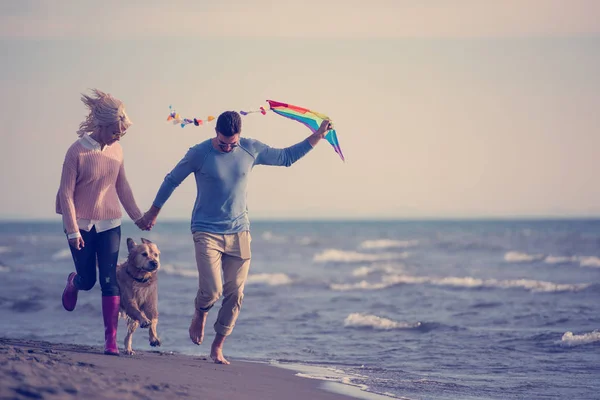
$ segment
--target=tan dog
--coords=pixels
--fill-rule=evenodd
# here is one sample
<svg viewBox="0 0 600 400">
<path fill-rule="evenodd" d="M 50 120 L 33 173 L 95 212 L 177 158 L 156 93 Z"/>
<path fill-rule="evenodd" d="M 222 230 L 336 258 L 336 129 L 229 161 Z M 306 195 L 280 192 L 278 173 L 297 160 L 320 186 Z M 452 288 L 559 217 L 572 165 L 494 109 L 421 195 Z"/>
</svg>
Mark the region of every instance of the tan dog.
<svg viewBox="0 0 600 400">
<path fill-rule="evenodd" d="M 124 342 L 125 352 L 130 355 L 134 354 L 131 346 L 133 334 L 138 327 L 149 328 L 149 342 L 151 346 L 160 346 L 161 343 L 156 331 L 158 320 L 158 280 L 157 272 L 160 267 L 159 257 L 160 253 L 156 245 L 147 239 L 142 238 L 142 244 L 136 244 L 133 239 L 127 238 L 127 245 L 129 254 L 126 262 L 117 266 L 117 278 L 121 296 L 120 305 L 121 317 L 126 318 L 128 330 Z"/>
</svg>

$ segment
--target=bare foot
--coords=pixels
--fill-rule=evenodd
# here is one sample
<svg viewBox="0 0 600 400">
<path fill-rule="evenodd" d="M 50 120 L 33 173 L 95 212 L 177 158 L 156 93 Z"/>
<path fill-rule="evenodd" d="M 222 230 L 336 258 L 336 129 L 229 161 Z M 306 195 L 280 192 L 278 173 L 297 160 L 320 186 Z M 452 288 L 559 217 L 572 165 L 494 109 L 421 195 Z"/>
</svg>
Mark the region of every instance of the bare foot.
<svg viewBox="0 0 600 400">
<path fill-rule="evenodd" d="M 226 336 L 216 333 L 215 337 L 211 346 L 211 353 L 210 357 L 215 363 L 220 364 L 228 365 L 231 363 L 225 359 L 222 352 L 223 346 Z"/>
<path fill-rule="evenodd" d="M 202 344 L 204 333 L 204 328 L 207 316 L 207 312 L 202 312 L 197 310 L 196 309 L 190 325 L 189 330 L 189 335 L 192 342 L 198 345 Z"/>
<path fill-rule="evenodd" d="M 211 354 L 210 356 L 213 361 L 217 364 L 221 364 L 228 365 L 231 363 L 223 357 L 222 347 L 215 347 L 214 344 L 211 348 Z"/>
</svg>

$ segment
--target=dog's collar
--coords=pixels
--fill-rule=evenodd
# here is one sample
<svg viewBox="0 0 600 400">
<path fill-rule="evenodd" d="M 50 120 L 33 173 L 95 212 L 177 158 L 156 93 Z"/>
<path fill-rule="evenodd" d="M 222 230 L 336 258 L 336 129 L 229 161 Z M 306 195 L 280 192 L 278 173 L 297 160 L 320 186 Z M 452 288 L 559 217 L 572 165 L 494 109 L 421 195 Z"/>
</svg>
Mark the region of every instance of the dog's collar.
<svg viewBox="0 0 600 400">
<path fill-rule="evenodd" d="M 149 281 L 151 279 L 149 278 L 139 278 L 135 277 L 130 273 L 128 269 L 126 269 L 127 274 L 133 279 L 138 282 L 141 283 L 145 283 Z"/>
</svg>

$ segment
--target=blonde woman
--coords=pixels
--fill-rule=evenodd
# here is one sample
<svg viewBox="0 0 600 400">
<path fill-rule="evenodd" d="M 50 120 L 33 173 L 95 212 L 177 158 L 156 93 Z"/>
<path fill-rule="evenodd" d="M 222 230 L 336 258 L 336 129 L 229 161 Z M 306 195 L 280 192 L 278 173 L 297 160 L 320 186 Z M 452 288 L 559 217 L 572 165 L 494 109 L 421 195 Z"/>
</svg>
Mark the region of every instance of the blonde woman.
<svg viewBox="0 0 600 400">
<path fill-rule="evenodd" d="M 68 311 L 74 311 L 79 290 L 87 291 L 93 288 L 97 280 L 96 267 L 98 267 L 102 296 L 102 308 L 105 330 L 105 354 L 119 355 L 116 337 L 120 299 L 120 293 L 116 278 L 116 266 L 118 259 L 121 235 L 121 203 L 131 219 L 138 223 L 142 217 L 125 174 L 122 148 L 119 142 L 132 123 L 127 116 L 123 102 L 104 92 L 94 89 L 91 96 L 83 95 L 81 100 L 89 110 L 89 115 L 80 125 L 78 132 L 79 138 L 67 151 L 63 166 L 56 204 L 57 213 L 62 214 L 64 229 L 68 239 L 76 271 L 69 274 L 62 298 L 63 307 Z"/>
</svg>

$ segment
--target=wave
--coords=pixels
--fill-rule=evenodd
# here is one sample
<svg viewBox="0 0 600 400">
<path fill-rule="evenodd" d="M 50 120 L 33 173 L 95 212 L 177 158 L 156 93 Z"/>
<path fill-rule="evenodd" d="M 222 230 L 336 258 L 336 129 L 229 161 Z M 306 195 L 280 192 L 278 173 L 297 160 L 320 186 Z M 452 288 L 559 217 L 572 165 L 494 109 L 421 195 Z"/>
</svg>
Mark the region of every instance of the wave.
<svg viewBox="0 0 600 400">
<path fill-rule="evenodd" d="M 401 399 L 407 398 L 397 396 L 391 393 L 379 393 L 371 390 L 364 382 L 368 380 L 367 376 L 347 372 L 336 368 L 305 364 L 282 362 L 272 360 L 269 364 L 282 368 L 295 371 L 295 375 L 299 377 L 335 383 L 344 385 L 345 390 L 341 390 L 334 386 L 328 388 L 332 391 L 353 398 L 366 398 L 375 400 L 392 398 Z"/>
<path fill-rule="evenodd" d="M 281 235 L 276 235 L 269 231 L 266 231 L 261 234 L 260 238 L 265 241 L 272 243 L 279 244 L 289 243 L 292 242 L 299 245 L 304 246 L 308 246 L 317 244 L 320 242 L 315 238 L 307 236 L 293 237 L 293 238 Z"/>
<path fill-rule="evenodd" d="M 192 269 L 180 268 L 174 266 L 170 264 L 165 264 L 161 265 L 159 272 L 160 271 L 169 275 L 174 275 L 186 277 L 192 277 L 196 278 L 198 277 L 198 273 L 196 269 Z"/>
<path fill-rule="evenodd" d="M 518 252 L 513 251 L 507 252 L 504 256 L 504 261 L 511 263 L 519 263 L 537 261 L 544 259 L 544 255 L 534 255 Z"/>
<path fill-rule="evenodd" d="M 56 252 L 51 256 L 52 260 L 62 260 L 69 259 L 72 257 L 70 249 L 66 248 L 67 249 L 63 249 Z"/>
<path fill-rule="evenodd" d="M 383 272 L 389 274 L 397 272 L 401 269 L 399 266 L 394 267 L 390 265 L 382 265 L 378 266 L 373 266 L 369 267 L 365 266 L 357 268 L 352 271 L 352 275 L 356 277 L 366 276 L 373 273 L 379 272 Z"/>
<path fill-rule="evenodd" d="M 0 262 L 0 272 L 10 272 L 10 268 L 4 265 L 3 266 Z"/>
<path fill-rule="evenodd" d="M 267 274 L 269 273 L 262 273 L 260 274 L 251 274 L 248 276 L 246 284 L 250 285 L 255 284 L 265 284 L 271 286 L 287 285 L 293 282 L 291 278 L 285 274 L 281 273 Z M 173 275 L 185 277 L 191 277 L 196 278 L 198 277 L 198 273 L 196 269 L 181 268 L 170 264 L 161 265 L 160 271 L 169 275 Z"/>
<path fill-rule="evenodd" d="M 504 251 L 508 250 L 504 244 L 492 242 L 483 238 L 479 238 L 464 236 L 457 236 L 453 237 L 452 235 L 446 237 L 443 234 L 440 238 L 438 235 L 438 240 L 434 243 L 436 247 L 449 251 Z"/>
<path fill-rule="evenodd" d="M 547 256 L 544 260 L 545 263 L 550 264 L 561 264 L 577 262 L 577 257 L 573 256 L 553 256 L 549 255 L 551 256 Z"/>
<path fill-rule="evenodd" d="M 313 258 L 313 262 L 343 262 L 347 263 L 358 262 L 368 262 L 399 259 L 403 259 L 408 257 L 408 253 L 404 252 L 400 253 L 388 253 L 372 254 L 349 251 L 346 251 L 334 249 L 327 249 L 320 253 L 316 254 Z"/>
<path fill-rule="evenodd" d="M 362 242 L 359 246 L 359 248 L 364 249 L 377 249 L 400 248 L 405 248 L 418 246 L 419 242 L 418 240 L 397 240 L 381 239 L 376 240 L 367 240 Z"/>
<path fill-rule="evenodd" d="M 0 246 L 0 254 L 7 253 L 11 251 L 11 248 L 7 246 Z"/>
<path fill-rule="evenodd" d="M 259 274 L 250 274 L 247 279 L 247 284 L 265 284 L 271 286 L 289 285 L 293 282 L 291 278 L 287 275 L 283 273 L 275 273 L 271 274 L 267 273 L 263 273 Z"/>
<path fill-rule="evenodd" d="M 300 238 L 296 238 L 295 243 L 300 244 L 298 245 L 306 246 L 318 244 L 319 241 L 317 239 L 310 237 L 298 237 Z"/>
<path fill-rule="evenodd" d="M 569 331 L 564 334 L 561 339 L 561 343 L 565 345 L 572 346 L 587 344 L 600 341 L 600 331 L 594 329 L 594 331 L 580 335 L 575 335 Z"/>
<path fill-rule="evenodd" d="M 545 263 L 554 265 L 563 264 L 578 263 L 582 267 L 589 267 L 600 268 L 600 257 L 592 256 L 558 256 L 538 254 L 530 254 L 512 251 L 506 253 L 504 256 L 504 261 L 511 263 L 525 263 L 541 261 Z"/>
<path fill-rule="evenodd" d="M 266 231 L 262 233 L 261 238 L 263 240 L 274 243 L 284 243 L 288 242 L 288 239 L 284 236 L 278 236 L 269 231 Z"/>
<path fill-rule="evenodd" d="M 349 327 L 370 328 L 380 330 L 405 329 L 417 328 L 422 324 L 419 322 L 412 323 L 408 322 L 398 322 L 373 315 L 357 313 L 353 313 L 348 315 L 344 321 L 344 326 Z"/>
<path fill-rule="evenodd" d="M 439 286 L 447 286 L 463 288 L 495 288 L 506 289 L 519 288 L 535 292 L 576 292 L 588 288 L 592 284 L 562 284 L 550 282 L 525 279 L 510 280 L 482 279 L 470 277 L 444 277 L 440 278 L 432 277 L 425 277 L 402 275 L 387 275 L 382 277 L 381 281 L 372 283 L 365 280 L 356 283 L 344 284 L 331 284 L 330 289 L 337 291 L 362 290 L 378 290 L 401 284 L 427 284 Z"/>
<path fill-rule="evenodd" d="M 583 257 L 579 257 L 580 266 L 585 267 L 600 267 L 600 259 L 599 257 L 589 256 L 585 256 Z"/>
</svg>

